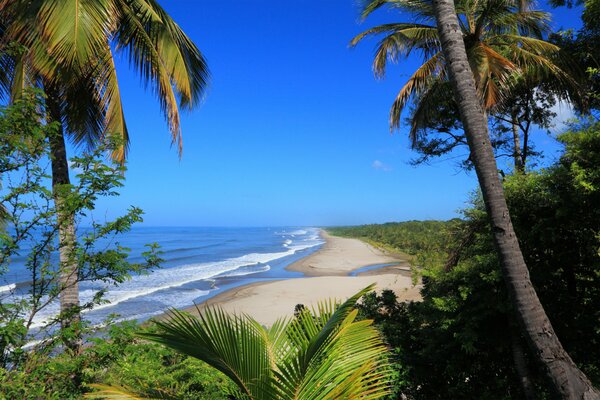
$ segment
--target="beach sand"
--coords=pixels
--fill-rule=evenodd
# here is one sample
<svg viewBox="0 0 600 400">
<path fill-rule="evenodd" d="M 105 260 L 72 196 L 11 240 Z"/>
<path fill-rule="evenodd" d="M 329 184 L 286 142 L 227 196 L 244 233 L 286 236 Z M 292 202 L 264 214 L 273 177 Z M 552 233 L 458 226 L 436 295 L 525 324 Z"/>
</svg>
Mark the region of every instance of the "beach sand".
<svg viewBox="0 0 600 400">
<path fill-rule="evenodd" d="M 197 307 L 191 307 L 185 310 L 197 315 L 198 310 L 208 305 L 217 305 L 229 312 L 248 314 L 264 325 L 270 325 L 279 318 L 292 316 L 296 304 L 303 304 L 309 307 L 324 299 L 331 298 L 344 300 L 372 283 L 376 283 L 376 290 L 392 289 L 402 301 L 420 300 L 420 285 L 413 286 L 409 271 L 410 266 L 406 260 L 397 255 L 387 254 L 357 239 L 342 238 L 329 235 L 322 230 L 322 236 L 326 242 L 317 252 L 289 266 L 288 269 L 305 273 L 308 277 L 250 284 L 229 290 L 214 297 Z M 397 263 L 396 265 L 369 271 L 353 276 L 347 276 L 352 271 L 370 265 L 382 264 Z"/>
<path fill-rule="evenodd" d="M 408 266 L 407 260 L 400 257 L 394 254 L 386 254 L 370 245 L 358 239 L 346 238 L 333 236 L 324 231 L 321 231 L 321 237 L 325 240 L 325 244 L 316 252 L 294 263 L 287 267 L 288 270 L 302 272 L 307 276 L 346 276 L 350 272 L 361 267 L 378 264 L 401 263 Z"/>
</svg>

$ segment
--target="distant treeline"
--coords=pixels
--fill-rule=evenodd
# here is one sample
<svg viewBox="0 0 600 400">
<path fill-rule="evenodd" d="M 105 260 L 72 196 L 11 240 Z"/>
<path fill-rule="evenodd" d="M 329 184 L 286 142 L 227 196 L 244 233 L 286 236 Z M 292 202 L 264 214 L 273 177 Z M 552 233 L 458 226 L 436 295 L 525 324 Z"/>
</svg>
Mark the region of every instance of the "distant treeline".
<svg viewBox="0 0 600 400">
<path fill-rule="evenodd" d="M 446 254 L 458 228 L 463 224 L 460 219 L 456 218 L 446 221 L 440 221 L 436 220 L 395 222 L 380 224 L 372 224 L 356 226 L 338 227 L 327 228 L 326 230 L 330 233 L 337 236 L 357 238 L 392 248 L 398 251 L 413 255 L 419 254 L 424 252 Z"/>
</svg>

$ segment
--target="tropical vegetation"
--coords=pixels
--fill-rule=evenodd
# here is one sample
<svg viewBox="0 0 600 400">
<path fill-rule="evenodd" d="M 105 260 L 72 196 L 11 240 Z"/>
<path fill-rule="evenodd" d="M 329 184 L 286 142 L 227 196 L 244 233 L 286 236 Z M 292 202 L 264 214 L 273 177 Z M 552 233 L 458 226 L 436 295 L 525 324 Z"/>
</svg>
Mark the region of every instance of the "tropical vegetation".
<svg viewBox="0 0 600 400">
<path fill-rule="evenodd" d="M 533 2 L 508 0 L 489 0 L 483 1 L 457 0 L 455 4 L 461 34 L 464 40 L 469 65 L 473 72 L 478 97 L 491 123 L 497 125 L 492 137 L 492 143 L 498 154 L 509 153 L 514 159 L 514 168 L 523 171 L 530 155 L 534 153 L 530 138 L 531 124 L 547 128 L 552 115 L 549 109 L 559 100 L 579 102 L 578 79 L 579 71 L 561 60 L 563 56 L 558 45 L 546 40 L 550 30 L 550 14 L 534 8 Z M 389 121 L 391 130 L 400 128 L 402 115 L 406 106 L 412 106 L 408 121 L 411 144 L 421 155 L 417 163 L 450 153 L 456 146 L 467 145 L 460 118 L 457 100 L 452 96 L 447 57 L 443 53 L 434 11 L 435 4 L 427 1 L 370 0 L 365 2 L 360 16 L 365 19 L 382 7 L 410 17 L 413 22 L 389 23 L 370 28 L 352 39 L 351 46 L 355 45 L 371 36 L 383 36 L 377 43 L 372 69 L 377 77 L 385 76 L 387 62 L 396 62 L 415 53 L 421 53 L 424 62 L 410 77 L 401 89 L 391 107 Z M 497 129 L 506 124 L 509 129 Z"/>
<path fill-rule="evenodd" d="M 422 279 L 422 302 L 399 303 L 393 292 L 369 293 L 371 286 L 342 303 L 323 302 L 314 311 L 298 306 L 294 317 L 264 327 L 247 315 L 228 314 L 217 308 L 204 308 L 197 317 L 173 309 L 168 318 L 142 326 L 108 320 L 106 329 L 87 326 L 79 315 L 105 301 L 106 288 L 160 265 L 158 246 L 150 244 L 142 263 L 129 263 L 128 250 L 117 244 L 98 250 L 94 243 L 126 233 L 143 216 L 136 206 L 114 220 L 76 231 L 76 223 L 90 215 L 99 197 L 115 196 L 123 184 L 129 139 L 113 55 L 121 51 L 159 100 L 175 145 L 182 150 L 179 110 L 196 108 L 205 92 L 209 73 L 201 52 L 155 0 L 0 0 L 0 92 L 6 104 L 0 109 L 0 275 L 7 272 L 14 254 L 27 251 L 28 292 L 12 290 L 0 292 L 0 398 L 97 398 L 282 399 L 418 399 L 477 398 L 496 399 L 599 399 L 600 371 L 600 154 L 598 34 L 599 1 L 583 1 L 583 27 L 578 31 L 551 32 L 550 15 L 524 0 L 367 0 L 362 6 L 363 19 L 384 7 L 412 17 L 414 22 L 385 24 L 367 30 L 353 39 L 351 45 L 380 34 L 372 69 L 382 77 L 389 64 L 418 51 L 424 61 L 400 91 L 390 111 L 390 129 L 399 128 L 404 109 L 409 106 L 410 138 L 423 163 L 452 151 L 458 144 L 468 145 L 469 154 L 462 164 L 475 170 L 481 187 L 460 219 L 330 228 L 332 234 L 359 238 L 391 250 L 410 254 L 414 269 Z M 558 139 L 565 149 L 559 159 L 544 169 L 534 168 L 533 125 L 544 130 L 552 126 L 556 102 L 567 100 L 580 116 Z M 88 280 L 106 285 L 82 304 L 77 285 Z M 39 323 L 39 314 L 59 300 L 60 313 Z M 512 168 L 501 171 L 496 158 L 511 156 Z M 66 142 L 70 139 L 78 146 L 76 156 L 68 160 Z M 572 6 L 572 1 L 555 0 L 553 7 Z M 80 171 L 72 182 L 70 168 Z"/>
<path fill-rule="evenodd" d="M 124 162 L 129 139 L 114 61 L 114 51 L 123 52 L 146 85 L 151 86 L 160 103 L 170 129 L 173 143 L 177 144 L 181 154 L 182 148 L 179 108 L 192 109 L 198 105 L 207 86 L 208 69 L 201 52 L 155 0 L 54 1 L 2 0 L 0 5 L 0 94 L 12 101 L 19 98 L 25 88 L 38 87 L 44 90 L 46 97 L 44 119 L 56 123 L 56 132 L 48 138 L 52 157 L 52 183 L 57 211 L 62 221 L 59 225 L 62 288 L 60 294 L 63 325 L 74 327 L 80 322 L 80 304 L 74 244 L 76 234 L 74 217 L 60 201 L 60 193 L 71 188 L 65 136 L 71 137 L 75 144 L 84 144 L 95 148 L 105 137 L 118 137 L 120 145 L 112 149 L 112 157 L 119 162 Z M 81 342 L 79 334 L 66 344 L 75 352 L 80 351 Z"/>
<path fill-rule="evenodd" d="M 79 399 L 94 389 L 90 385 L 108 383 L 116 387 L 124 388 L 140 397 L 162 399 L 204 400 L 229 400 L 235 388 L 227 377 L 201 361 L 181 354 L 167 348 L 140 340 L 136 335 L 142 328 L 133 322 L 112 323 L 103 337 L 89 339 L 80 355 L 75 355 L 64 353 L 56 355 L 49 352 L 29 352 L 19 368 L 11 369 L 0 369 L 0 399 L 50 399 L 54 400 Z"/>
<path fill-rule="evenodd" d="M 464 211 L 464 217 L 461 221 L 421 222 L 424 231 L 433 224 L 441 226 L 448 236 L 443 241 L 433 236 L 432 244 L 424 253 L 437 249 L 438 256 L 423 258 L 429 261 L 418 264 L 423 278 L 423 302 L 399 303 L 393 293 L 369 294 L 359 307 L 361 315 L 374 320 L 384 334 L 387 343 L 394 348 L 393 364 L 398 378 L 393 381 L 396 396 L 403 394 L 412 399 L 483 398 L 489 399 L 552 398 L 546 381 L 526 344 L 525 338 L 511 321 L 511 305 L 502 279 L 499 259 L 487 221 L 485 208 L 480 198 L 475 198 L 473 205 Z M 535 288 L 561 342 L 577 364 L 596 386 L 600 385 L 599 341 L 600 277 L 600 219 L 597 215 L 600 198 L 600 176 L 596 167 L 600 153 L 600 125 L 596 122 L 577 125 L 559 138 L 566 148 L 559 160 L 548 168 L 525 175 L 519 174 L 508 177 L 504 183 L 508 205 Z M 343 232 L 346 236 L 377 238 L 383 243 L 390 243 L 395 237 L 413 235 L 420 241 L 416 222 L 336 228 L 334 232 Z"/>
<path fill-rule="evenodd" d="M 0 109 L 0 134 L 3 140 L 0 150 L 0 174 L 7 178 L 0 197 L 0 202 L 4 207 L 4 219 L 7 227 L 0 232 L 0 278 L 11 270 L 11 260 L 19 255 L 25 258 L 24 270 L 20 272 L 20 282 L 27 282 L 22 288 L 13 287 L 0 293 L 0 368 L 19 369 L 29 354 L 22 349 L 29 344 L 39 353 L 50 352 L 56 347 L 56 338 L 68 342 L 91 329 L 81 325 L 57 328 L 62 318 L 47 312 L 56 302 L 64 289 L 61 272 L 54 258 L 60 233 L 61 216 L 55 205 L 56 194 L 50 190 L 51 184 L 46 161 L 51 153 L 48 138 L 56 133 L 56 124 L 44 124 L 40 121 L 44 100 L 39 91 L 26 91 L 11 106 Z M 161 261 L 156 245 L 149 245 L 141 263 L 128 262 L 129 249 L 118 245 L 116 238 L 130 230 L 132 225 L 142 220 L 142 210 L 132 206 L 124 215 L 103 223 L 93 222 L 72 244 L 74 252 L 73 261 L 79 272 L 73 279 L 77 283 L 94 281 L 103 285 L 97 290 L 92 290 L 77 312 L 88 310 L 105 302 L 106 289 L 127 280 L 132 274 L 139 274 L 157 267 Z M 117 144 L 107 143 L 70 160 L 73 167 L 78 168 L 77 185 L 59 193 L 61 203 L 77 222 L 84 220 L 94 208 L 99 198 L 117 195 L 118 188 L 122 186 L 124 167 L 114 163 L 106 164 L 103 160 L 106 152 L 116 148 Z M 103 241 L 105 246 L 96 246 Z"/>
<path fill-rule="evenodd" d="M 303 307 L 292 320 L 279 319 L 270 328 L 265 328 L 249 316 L 229 315 L 218 309 L 209 309 L 202 312 L 198 319 L 174 310 L 171 320 L 156 323 L 160 329 L 158 333 L 148 333 L 141 336 L 206 362 L 222 372 L 238 386 L 240 398 L 257 399 L 311 399 L 380 399 L 389 393 L 390 374 L 385 347 L 371 320 L 357 320 L 356 301 L 374 287 L 369 286 L 339 305 L 332 300 L 319 303 L 312 312 Z"/>
</svg>

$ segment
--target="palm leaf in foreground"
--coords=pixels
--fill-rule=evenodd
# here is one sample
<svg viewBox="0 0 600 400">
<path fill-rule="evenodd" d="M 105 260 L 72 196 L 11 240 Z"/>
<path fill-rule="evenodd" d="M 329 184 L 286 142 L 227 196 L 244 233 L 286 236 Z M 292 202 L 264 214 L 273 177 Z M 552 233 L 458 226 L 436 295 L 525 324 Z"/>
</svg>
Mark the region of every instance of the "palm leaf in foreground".
<svg viewBox="0 0 600 400">
<path fill-rule="evenodd" d="M 353 309 L 356 301 L 374 286 L 369 286 L 338 306 L 332 301 L 319 304 L 316 311 L 303 310 L 296 319 L 278 321 L 270 328 L 264 327 L 247 315 L 240 316 L 228 314 L 218 308 L 208 308 L 198 318 L 173 309 L 170 320 L 155 322 L 161 330 L 157 333 L 142 333 L 142 337 L 165 345 L 187 355 L 200 359 L 224 373 L 234 381 L 245 397 L 252 399 L 308 399 L 312 400 L 339 399 L 380 399 L 389 393 L 390 372 L 386 356 L 386 349 L 377 331 L 372 325 L 372 321 L 356 321 L 357 312 Z"/>
</svg>

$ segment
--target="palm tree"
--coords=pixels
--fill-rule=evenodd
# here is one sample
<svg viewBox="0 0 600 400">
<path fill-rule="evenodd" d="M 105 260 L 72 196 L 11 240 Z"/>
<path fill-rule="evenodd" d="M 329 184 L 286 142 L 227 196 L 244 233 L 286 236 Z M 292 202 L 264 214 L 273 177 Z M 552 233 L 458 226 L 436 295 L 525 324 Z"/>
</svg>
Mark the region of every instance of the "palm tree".
<svg viewBox="0 0 600 400">
<path fill-rule="evenodd" d="M 476 83 L 477 92 L 487 113 L 491 113 L 503 105 L 520 77 L 526 71 L 530 81 L 540 82 L 552 80 L 556 93 L 563 97 L 569 97 L 565 88 L 575 86 L 574 80 L 554 63 L 560 49 L 555 45 L 543 40 L 543 35 L 549 31 L 549 13 L 530 9 L 528 2 L 512 0 L 460 0 L 457 7 L 459 22 L 469 61 Z M 385 35 L 377 44 L 373 65 L 374 74 L 378 77 L 384 77 L 388 60 L 394 62 L 418 50 L 423 56 L 424 62 L 411 76 L 398 94 L 390 110 L 390 130 L 399 129 L 402 112 L 407 104 L 414 103 L 414 108 L 410 117 L 410 137 L 413 147 L 417 147 L 421 135 L 433 116 L 433 110 L 448 99 L 448 83 L 447 64 L 441 48 L 436 27 L 432 3 L 424 0 L 369 0 L 364 7 L 361 16 L 365 18 L 384 5 L 412 15 L 417 22 L 384 24 L 367 30 L 353 38 L 350 44 L 354 46 L 368 36 Z M 519 153 L 519 163 L 523 156 L 517 130 L 513 145 L 515 154 Z M 460 142 L 462 138 L 451 137 L 451 145 L 437 149 L 447 151 Z M 518 129 L 518 121 L 513 121 L 513 128 Z"/>
<path fill-rule="evenodd" d="M 151 86 L 160 103 L 170 129 L 172 140 L 181 155 L 182 147 L 179 108 L 192 109 L 199 104 L 207 86 L 208 68 L 200 51 L 155 0 L 104 0 L 90 1 L 70 0 L 0 0 L 0 42 L 2 46 L 0 90 L 14 100 L 26 86 L 41 86 L 47 94 L 46 113 L 48 121 L 60 122 L 58 132 L 49 139 L 52 157 L 53 188 L 58 217 L 61 271 L 61 313 L 64 326 L 76 326 L 79 318 L 78 270 L 74 255 L 75 233 L 74 218 L 67 203 L 62 200 L 70 187 L 70 180 L 65 141 L 65 136 L 69 136 L 76 145 L 85 144 L 92 146 L 107 137 L 120 138 L 121 144 L 113 151 L 112 158 L 119 162 L 125 161 L 129 140 L 113 56 L 116 51 L 125 53 L 146 84 Z M 79 341 L 67 342 L 68 347 L 79 350 Z"/>
<path fill-rule="evenodd" d="M 390 394 L 391 369 L 387 365 L 386 349 L 377 331 L 370 320 L 356 321 L 357 311 L 354 306 L 359 298 L 374 287 L 370 285 L 337 307 L 333 301 L 321 303 L 313 314 L 305 308 L 292 320 L 280 319 L 267 329 L 247 315 L 229 315 L 217 308 L 208 308 L 197 318 L 185 313 L 173 310 L 170 321 L 156 322 L 161 331 L 157 333 L 146 333 L 141 336 L 164 345 L 182 353 L 206 362 L 229 377 L 239 389 L 240 398 L 259 400 L 309 400 L 378 399 Z M 116 396 L 110 398 L 134 398 L 121 389 L 99 386 L 104 391 L 91 393 L 90 397 L 104 394 Z"/>
<path fill-rule="evenodd" d="M 529 273 L 513 228 L 488 133 L 485 115 L 467 53 L 463 34 L 454 6 L 453 0 L 434 0 L 432 4 L 439 33 L 440 43 L 447 66 L 449 78 L 452 84 L 455 98 L 458 105 L 469 146 L 486 207 L 495 241 L 499 254 L 503 274 L 515 314 L 529 345 L 532 354 L 543 367 L 554 391 L 563 399 L 600 399 L 600 393 L 593 388 L 589 380 L 577 367 L 560 343 L 529 279 Z"/>
</svg>

